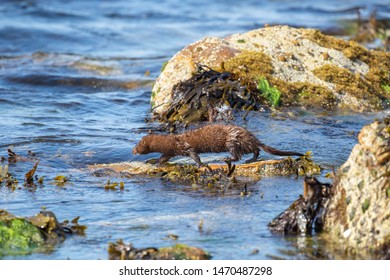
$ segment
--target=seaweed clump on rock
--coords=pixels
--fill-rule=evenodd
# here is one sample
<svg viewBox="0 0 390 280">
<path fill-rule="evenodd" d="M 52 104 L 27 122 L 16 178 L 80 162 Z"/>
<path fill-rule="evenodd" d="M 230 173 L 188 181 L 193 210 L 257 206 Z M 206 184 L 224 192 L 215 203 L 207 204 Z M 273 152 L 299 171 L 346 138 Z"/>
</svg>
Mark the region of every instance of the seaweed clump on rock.
<svg viewBox="0 0 390 280">
<path fill-rule="evenodd" d="M 259 94 L 250 90 L 247 86 L 241 84 L 230 72 L 222 71 L 220 72 L 203 65 L 198 65 L 196 71 L 190 79 L 181 82 L 175 85 L 173 89 L 173 100 L 166 111 L 161 115 L 160 120 L 169 123 L 174 123 L 178 122 L 187 124 L 196 121 L 207 121 L 224 120 L 229 121 L 232 117 L 232 108 L 246 110 L 255 110 L 259 109 Z"/>
<path fill-rule="evenodd" d="M 276 233 L 310 235 L 313 231 L 318 232 L 322 231 L 324 224 L 324 212 L 326 203 L 332 194 L 332 185 L 319 182 L 315 177 L 306 177 L 304 181 L 304 194 L 295 201 L 292 204 L 289 208 L 279 215 L 268 224 L 269 229 Z"/>
</svg>

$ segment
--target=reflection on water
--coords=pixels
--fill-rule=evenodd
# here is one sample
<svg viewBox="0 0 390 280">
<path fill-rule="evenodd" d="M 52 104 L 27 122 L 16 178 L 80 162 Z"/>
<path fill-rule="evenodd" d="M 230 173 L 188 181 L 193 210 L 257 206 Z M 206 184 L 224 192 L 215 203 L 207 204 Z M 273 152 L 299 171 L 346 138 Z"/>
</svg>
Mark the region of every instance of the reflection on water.
<svg viewBox="0 0 390 280">
<path fill-rule="evenodd" d="M 107 243 L 120 238 L 139 247 L 170 246 L 175 241 L 163 239 L 170 234 L 179 235 L 179 242 L 203 248 L 211 253 L 214 259 L 319 258 L 323 255 L 308 252 L 307 246 L 295 248 L 293 241 L 271 234 L 266 227 L 267 223 L 286 208 L 302 191 L 302 178 L 288 177 L 264 178 L 250 187 L 250 196 L 240 196 L 240 190 L 232 190 L 219 196 L 209 195 L 203 190 L 194 190 L 190 187 L 168 184 L 156 179 L 93 177 L 85 168 L 88 164 L 147 159 L 131 155 L 132 146 L 150 129 L 156 128 L 157 124 L 144 123 L 150 108 L 149 102 L 153 80 L 159 75 L 162 64 L 185 45 L 206 36 L 223 36 L 260 27 L 265 23 L 315 27 L 325 30 L 336 30 L 342 28 L 339 21 L 356 19 L 355 9 L 361 9 L 363 17 L 377 8 L 378 18 L 388 18 L 390 10 L 382 1 L 233 1 L 65 1 L 1 1 L 0 8 L 0 155 L 6 157 L 8 147 L 24 157 L 32 150 L 40 161 L 36 174 L 44 177 L 43 185 L 30 190 L 21 184 L 15 191 L 0 186 L 0 199 L 1 207 L 17 215 L 33 216 L 42 206 L 54 212 L 60 220 L 71 219 L 80 215 L 80 223 L 88 225 L 86 236 L 70 238 L 49 255 L 39 254 L 7 258 L 36 259 L 107 259 Z M 251 130 L 267 145 L 287 150 L 312 151 L 316 161 L 326 168 L 324 174 L 345 161 L 361 127 L 380 115 L 352 115 L 340 113 L 335 116 L 322 113 L 299 112 L 292 118 L 283 113 L 273 118 L 267 112 L 251 112 L 245 121 L 238 118 L 237 122 Z M 36 161 L 25 161 L 10 165 L 10 170 L 20 182 Z M 125 191 L 105 191 L 104 186 L 108 180 L 124 182 Z M 63 187 L 54 186 L 53 181 L 56 175 L 66 175 L 71 181 Z M 298 240 L 298 244 L 309 242 L 309 239 Z M 199 221 L 203 222 L 203 230 L 199 230 Z M 262 158 L 273 158 L 265 153 Z"/>
</svg>

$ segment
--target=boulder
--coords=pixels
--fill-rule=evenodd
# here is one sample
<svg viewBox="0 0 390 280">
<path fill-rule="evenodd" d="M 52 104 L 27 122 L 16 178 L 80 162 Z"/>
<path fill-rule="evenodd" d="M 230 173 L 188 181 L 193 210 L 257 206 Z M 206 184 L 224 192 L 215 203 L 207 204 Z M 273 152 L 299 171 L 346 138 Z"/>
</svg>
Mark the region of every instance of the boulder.
<svg viewBox="0 0 390 280">
<path fill-rule="evenodd" d="M 274 26 L 254 30 L 241 34 L 235 34 L 222 39 L 210 37 L 205 38 L 186 47 L 180 51 L 165 65 L 152 90 L 151 102 L 154 116 L 159 117 L 169 110 L 172 103 L 182 98 L 188 98 L 193 102 L 194 94 L 184 96 L 182 84 L 190 80 L 194 75 L 198 74 L 199 65 L 209 68 L 220 73 L 229 73 L 232 77 L 219 82 L 235 80 L 248 90 L 238 90 L 244 94 L 248 91 L 253 95 L 265 97 L 260 102 L 271 104 L 275 106 L 287 106 L 296 105 L 308 107 L 319 107 L 335 109 L 340 107 L 359 112 L 380 110 L 389 107 L 390 89 L 390 79 L 388 74 L 390 70 L 390 53 L 376 51 L 367 49 L 357 43 L 325 35 L 317 30 L 307 29 L 298 29 L 286 26 Z M 265 80 L 280 93 L 280 102 L 273 104 L 267 97 L 263 89 L 258 90 L 261 79 Z M 213 77 L 198 91 L 207 95 L 208 87 L 217 78 Z M 206 103 L 199 101 L 199 106 L 190 107 L 200 107 Z M 187 83 L 188 87 L 194 87 L 194 83 Z M 252 110 L 257 106 L 250 106 Z"/>
<path fill-rule="evenodd" d="M 348 159 L 340 168 L 334 182 L 334 195 L 328 202 L 325 221 L 324 230 L 330 233 L 342 246 L 346 246 L 356 253 L 373 252 L 384 258 L 390 258 L 390 117 L 382 121 L 377 121 L 362 128 L 358 138 L 359 142 L 353 149 Z"/>
<path fill-rule="evenodd" d="M 306 235 L 310 236 L 314 231 L 320 234 L 316 238 L 323 246 L 322 251 L 327 253 L 323 256 L 329 258 L 390 259 L 390 116 L 381 121 L 377 121 L 362 128 L 358 137 L 359 142 L 353 149 L 348 159 L 339 169 L 335 176 L 332 184 L 324 184 L 314 178 L 306 177 L 304 183 L 303 194 L 287 209 L 270 222 L 268 226 L 272 232 L 285 234 Z"/>
</svg>

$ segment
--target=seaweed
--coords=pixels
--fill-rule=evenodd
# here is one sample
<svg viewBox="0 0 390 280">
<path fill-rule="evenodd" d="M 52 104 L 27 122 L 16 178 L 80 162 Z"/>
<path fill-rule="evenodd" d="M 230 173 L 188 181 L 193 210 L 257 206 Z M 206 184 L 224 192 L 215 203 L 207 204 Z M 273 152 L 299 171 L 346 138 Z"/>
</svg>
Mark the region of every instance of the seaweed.
<svg viewBox="0 0 390 280">
<path fill-rule="evenodd" d="M 9 164 L 14 164 L 19 161 L 26 161 L 28 160 L 24 157 L 20 156 L 10 149 L 7 149 L 8 155 L 8 160 Z"/>
<path fill-rule="evenodd" d="M 9 166 L 7 165 L 1 166 L 0 164 L 0 187 L 4 185 L 5 186 L 11 189 L 12 191 L 15 190 L 18 185 L 18 180 L 15 178 L 13 176 L 10 172 L 9 174 Z"/>
<path fill-rule="evenodd" d="M 173 101 L 165 113 L 160 116 L 160 120 L 169 123 L 174 123 L 178 122 L 187 124 L 195 121 L 199 121 L 223 119 L 227 121 L 231 119 L 231 108 L 247 110 L 255 110 L 259 109 L 260 99 L 258 93 L 250 90 L 232 75 L 232 73 L 224 71 L 220 72 L 203 65 L 198 65 L 197 70 L 190 79 L 179 83 L 173 88 Z"/>
<path fill-rule="evenodd" d="M 56 175 L 58 176 L 54 177 L 54 185 L 61 187 L 65 186 L 69 181 L 69 178 L 64 175 Z"/>
<path fill-rule="evenodd" d="M 112 184 L 110 180 L 108 180 L 104 187 L 106 191 L 107 190 L 117 190 L 118 185 L 119 187 L 119 188 L 122 192 L 124 189 L 124 184 L 125 183 L 121 182 L 120 183 L 114 182 Z"/>
<path fill-rule="evenodd" d="M 298 234 L 302 235 L 311 234 L 313 230 L 316 232 L 321 232 L 324 224 L 324 211 L 326 203 L 332 195 L 333 185 L 319 182 L 315 177 L 305 177 L 304 182 L 304 194 L 291 204 L 289 208 L 280 214 L 268 224 L 269 229 L 273 232 L 288 234 Z"/>
<path fill-rule="evenodd" d="M 39 163 L 39 161 L 37 161 L 34 165 L 32 169 L 25 174 L 25 182 L 27 186 L 29 186 L 33 184 L 34 180 L 34 175 L 36 170 Z"/>
<path fill-rule="evenodd" d="M 280 102 L 281 93 L 277 88 L 270 86 L 270 85 L 266 78 L 262 77 L 260 78 L 259 78 L 257 87 L 260 92 L 261 92 L 263 97 L 267 99 L 270 104 L 274 107 L 278 107 Z"/>
</svg>

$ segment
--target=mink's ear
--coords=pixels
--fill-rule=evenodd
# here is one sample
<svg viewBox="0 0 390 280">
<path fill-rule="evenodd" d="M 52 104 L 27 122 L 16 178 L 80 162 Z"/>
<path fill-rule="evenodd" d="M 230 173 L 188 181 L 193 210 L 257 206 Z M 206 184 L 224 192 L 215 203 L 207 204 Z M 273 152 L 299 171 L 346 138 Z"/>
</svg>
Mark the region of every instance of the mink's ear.
<svg viewBox="0 0 390 280">
<path fill-rule="evenodd" d="M 148 132 L 149 135 L 153 134 L 153 132 L 154 131 L 150 130 Z"/>
</svg>

